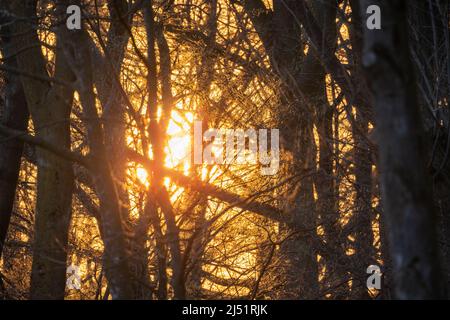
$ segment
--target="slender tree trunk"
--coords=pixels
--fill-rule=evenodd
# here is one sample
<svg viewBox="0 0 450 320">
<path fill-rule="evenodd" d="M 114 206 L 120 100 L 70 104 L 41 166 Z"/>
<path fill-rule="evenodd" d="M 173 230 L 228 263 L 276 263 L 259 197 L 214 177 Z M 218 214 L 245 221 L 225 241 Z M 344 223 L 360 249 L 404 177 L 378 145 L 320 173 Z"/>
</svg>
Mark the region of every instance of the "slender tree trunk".
<svg viewBox="0 0 450 320">
<path fill-rule="evenodd" d="M 154 20 L 153 1 L 145 1 L 143 10 L 147 40 L 147 64 L 148 70 L 147 84 L 149 92 L 149 98 L 147 112 L 150 122 L 148 128 L 153 154 L 155 164 L 155 168 L 152 173 L 152 184 L 151 188 L 161 209 L 165 219 L 167 228 L 166 235 L 167 245 L 170 251 L 172 272 L 173 272 L 171 281 L 174 292 L 174 299 L 182 300 L 186 298 L 186 294 L 179 229 L 176 223 L 175 215 L 168 192 L 163 183 L 163 177 L 161 174 L 165 157 L 164 149 L 167 142 L 167 128 L 171 115 L 173 104 L 173 100 L 171 84 L 171 64 L 169 48 L 162 29 L 157 26 Z M 158 89 L 157 90 L 158 81 L 156 66 L 156 55 L 155 44 L 158 43 L 161 77 L 162 112 L 159 122 L 157 117 Z"/>
<path fill-rule="evenodd" d="M 352 233 L 355 239 L 354 270 L 351 270 L 352 276 L 352 291 L 355 298 L 361 299 L 365 299 L 369 298 L 367 290 L 366 280 L 367 276 L 366 270 L 368 266 L 376 264 L 375 248 L 373 243 L 374 239 L 372 227 L 373 216 L 372 207 L 372 160 L 370 148 L 362 135 L 368 135 L 368 123 L 367 119 L 360 109 L 365 106 L 360 104 L 356 113 L 356 125 L 360 128 L 358 132 L 353 132 L 355 143 L 354 155 L 355 169 L 355 187 L 356 191 L 353 215 L 351 220 L 352 228 Z"/>
<path fill-rule="evenodd" d="M 168 283 L 167 268 L 167 250 L 165 241 L 161 226 L 161 220 L 158 213 L 158 208 L 156 205 L 156 200 L 153 194 L 149 192 L 150 199 L 147 199 L 146 207 L 145 208 L 146 214 L 150 217 L 155 236 L 155 245 L 157 265 L 157 277 L 158 279 L 157 296 L 159 300 L 167 300 L 167 287 Z"/>
<path fill-rule="evenodd" d="M 133 295 L 129 262 L 129 254 L 121 211 L 119 195 L 111 171 L 111 165 L 105 144 L 104 132 L 100 122 L 95 101 L 93 71 L 89 39 L 85 30 L 64 31 L 64 52 L 70 67 L 77 77 L 77 88 L 84 114 L 87 119 L 86 123 L 91 163 L 91 173 L 100 204 L 101 227 L 103 236 L 104 250 L 103 258 L 104 268 L 111 294 L 113 299 L 131 299 Z"/>
<path fill-rule="evenodd" d="M 125 127 L 126 121 L 126 109 L 124 103 L 124 98 L 120 92 L 121 90 L 119 81 L 121 68 L 124 56 L 124 51 L 129 38 L 129 32 L 125 29 L 129 27 L 126 14 L 128 10 L 127 1 L 123 0 L 109 0 L 108 5 L 111 21 L 111 25 L 108 31 L 106 47 L 105 63 L 109 64 L 107 74 L 116 79 L 105 79 L 106 84 L 102 91 L 102 106 L 103 110 L 102 117 L 104 121 L 105 139 L 105 143 L 108 153 L 111 157 L 111 164 L 118 194 L 121 204 L 122 219 L 128 220 L 129 211 L 129 202 L 128 193 L 126 189 L 126 166 L 127 164 L 125 155 L 126 145 Z"/>
<path fill-rule="evenodd" d="M 352 25 L 350 29 L 350 38 L 352 45 L 352 58 L 354 66 L 352 72 L 352 76 L 356 79 L 357 87 L 353 103 L 356 109 L 355 121 L 352 125 L 352 133 L 354 141 L 354 159 L 355 189 L 356 191 L 353 215 L 350 223 L 352 228 L 351 233 L 355 239 L 354 243 L 355 251 L 353 262 L 354 267 L 351 271 L 352 275 L 352 297 L 360 299 L 369 299 L 366 282 L 367 275 L 366 270 L 369 265 L 376 264 L 376 251 L 373 243 L 374 241 L 372 222 L 374 218 L 372 206 L 372 152 L 371 147 L 368 142 L 369 128 L 369 122 L 372 118 L 372 108 L 369 98 L 369 91 L 364 77 L 361 59 L 362 57 L 362 32 L 363 28 L 358 0 L 351 0 L 350 4 L 352 11 Z"/>
</svg>

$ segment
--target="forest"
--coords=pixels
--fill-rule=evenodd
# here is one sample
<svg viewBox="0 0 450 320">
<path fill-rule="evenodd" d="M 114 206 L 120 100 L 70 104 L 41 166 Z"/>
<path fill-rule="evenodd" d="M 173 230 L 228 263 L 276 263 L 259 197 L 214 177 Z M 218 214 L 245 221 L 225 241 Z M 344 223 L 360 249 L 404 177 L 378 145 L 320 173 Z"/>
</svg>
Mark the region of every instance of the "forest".
<svg viewBox="0 0 450 320">
<path fill-rule="evenodd" d="M 0 0 L 0 300 L 335 300 L 448 299 L 450 295 L 450 8 L 447 0 Z"/>
</svg>

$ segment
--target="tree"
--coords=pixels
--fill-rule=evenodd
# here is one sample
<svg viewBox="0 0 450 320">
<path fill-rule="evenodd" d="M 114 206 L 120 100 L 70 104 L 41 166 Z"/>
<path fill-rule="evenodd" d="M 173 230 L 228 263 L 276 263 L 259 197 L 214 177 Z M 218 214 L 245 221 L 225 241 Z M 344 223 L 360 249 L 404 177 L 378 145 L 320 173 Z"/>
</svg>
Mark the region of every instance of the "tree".
<svg viewBox="0 0 450 320">
<path fill-rule="evenodd" d="M 394 1 L 371 1 L 370 4 L 380 5 L 383 16 L 382 30 L 364 30 L 364 48 L 363 63 L 367 73 L 367 79 L 373 92 L 377 127 L 384 212 L 389 240 L 389 246 L 393 263 L 393 276 L 395 283 L 395 296 L 400 299 L 422 299 L 443 298 L 440 276 L 440 264 L 438 258 L 438 247 L 436 237 L 436 220 L 429 179 L 426 173 L 423 131 L 420 120 L 415 81 L 409 48 L 406 1 L 398 0 Z M 363 14 L 370 1 L 361 1 L 361 9 Z"/>
<path fill-rule="evenodd" d="M 32 298 L 47 299 L 60 299 L 64 298 L 66 269 L 68 228 L 70 224 L 73 181 L 73 173 L 70 161 L 63 161 L 52 153 L 41 149 L 38 152 L 38 170 L 36 214 L 33 266 L 30 294 Z M 67 120 L 72 105 L 73 90 L 69 87 L 53 83 L 47 71 L 44 58 L 39 48 L 39 42 L 37 32 L 29 22 L 16 21 L 12 28 L 12 47 L 16 54 L 18 70 L 28 70 L 33 74 L 43 78 L 38 80 L 31 77 L 21 77 L 24 91 L 34 127 L 39 137 L 52 143 L 70 148 L 69 122 Z M 65 58 L 59 54 L 55 63 L 55 79 L 66 83 L 72 81 L 73 75 L 69 70 Z M 36 1 L 27 1 L 23 4 L 15 3 L 11 4 L 11 11 L 18 16 L 30 16 L 32 22 L 36 15 Z"/>
<path fill-rule="evenodd" d="M 392 288 L 396 298 L 441 298 L 440 267 L 448 267 L 449 126 L 448 121 L 448 3 L 434 0 L 406 5 L 407 1 L 369 1 L 217 0 L 130 1 L 124 0 L 31 0 L 2 3 L 0 14 L 1 59 L 0 64 L 0 199 L 1 291 L 5 298 L 91 299 L 389 299 Z M 278 171 L 273 175 L 262 175 L 261 154 L 255 162 L 195 163 L 192 149 L 196 119 L 202 122 L 202 133 L 279 128 L 280 144 Z M 381 290 L 366 288 L 368 265 L 379 266 L 383 275 Z M 78 265 L 82 286 L 78 291 L 65 286 L 66 266 Z M 381 7 L 381 30 L 366 29 L 368 4 Z M 81 8 L 80 30 L 64 27 L 69 5 Z M 219 134 L 213 139 L 215 156 L 233 151 Z M 262 144 L 251 133 L 243 139 L 245 147 Z M 447 258 L 441 266 L 440 254 Z"/>
<path fill-rule="evenodd" d="M 2 125 L 21 131 L 26 131 L 29 116 L 25 96 L 19 75 L 13 73 L 11 70 L 17 70 L 17 64 L 16 59 L 11 49 L 11 32 L 9 28 L 5 28 L 2 38 L 2 57 L 4 57 L 5 79 L 5 95 L 2 113 Z M 3 196 L 0 199 L 0 229 L 0 257 L 1 257 L 13 208 L 23 148 L 23 141 L 17 140 L 11 140 L 0 144 L 0 170 L 1 174 L 0 179 L 0 192 Z M 1 23 L 6 23 L 8 19 L 4 19 Z"/>
</svg>

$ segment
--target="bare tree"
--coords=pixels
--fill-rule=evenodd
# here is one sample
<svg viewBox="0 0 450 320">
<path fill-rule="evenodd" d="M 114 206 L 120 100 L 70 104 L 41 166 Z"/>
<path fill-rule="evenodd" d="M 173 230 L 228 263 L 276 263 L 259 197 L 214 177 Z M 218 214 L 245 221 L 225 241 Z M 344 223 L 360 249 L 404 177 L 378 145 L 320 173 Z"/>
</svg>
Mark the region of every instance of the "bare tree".
<svg viewBox="0 0 450 320">
<path fill-rule="evenodd" d="M 364 48 L 363 63 L 366 69 L 368 81 L 373 92 L 377 127 L 377 138 L 379 145 L 379 155 L 384 211 L 389 239 L 389 246 L 393 263 L 393 276 L 395 283 L 395 296 L 400 299 L 419 299 L 442 298 L 443 293 L 436 235 L 436 219 L 429 178 L 426 173 L 424 140 L 417 99 L 417 91 L 409 48 L 406 1 L 397 0 L 395 1 L 361 1 L 361 9 L 364 15 L 368 5 L 378 5 L 381 9 L 383 19 L 382 30 L 364 29 Z"/>
<path fill-rule="evenodd" d="M 69 161 L 65 161 L 52 153 L 45 150 L 39 149 L 36 213 L 33 266 L 31 285 L 31 297 L 45 299 L 63 298 L 65 289 L 68 229 L 70 224 L 73 177 L 72 165 Z M 12 42 L 16 57 L 19 71 L 26 70 L 42 78 L 41 80 L 25 77 L 21 77 L 28 106 L 37 136 L 56 145 L 63 146 L 70 149 L 69 118 L 72 103 L 73 91 L 70 86 L 53 83 L 47 71 L 45 60 L 40 49 L 40 44 L 36 30 L 33 26 L 36 18 L 37 1 L 27 1 L 23 3 L 11 3 L 11 10 L 17 17 L 29 17 L 25 21 L 17 19 L 12 28 L 13 35 Z M 58 54 L 55 63 L 55 71 L 54 78 L 65 83 L 70 83 L 74 78 L 63 55 Z"/>
</svg>

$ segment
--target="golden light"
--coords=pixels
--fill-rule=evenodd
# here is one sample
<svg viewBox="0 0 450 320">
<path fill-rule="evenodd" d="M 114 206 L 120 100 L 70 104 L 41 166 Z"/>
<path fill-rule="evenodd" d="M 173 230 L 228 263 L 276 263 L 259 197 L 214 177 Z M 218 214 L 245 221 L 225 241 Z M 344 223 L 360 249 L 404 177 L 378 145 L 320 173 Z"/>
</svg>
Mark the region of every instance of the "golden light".
<svg viewBox="0 0 450 320">
<path fill-rule="evenodd" d="M 168 168 L 174 168 L 181 165 L 184 174 L 188 174 L 191 164 L 191 127 L 194 117 L 191 112 L 186 112 L 182 113 L 175 109 L 171 114 L 171 118 L 169 121 L 167 131 L 168 141 L 165 150 L 166 157 L 163 165 Z M 149 175 L 146 169 L 140 166 L 136 168 L 135 174 L 139 182 L 147 187 L 149 186 Z M 133 139 L 129 134 L 127 137 L 127 141 L 130 145 Z M 168 188 L 170 184 L 170 179 L 165 179 L 164 183 Z M 152 158 L 152 153 L 150 148 L 149 153 L 149 158 Z M 133 132 L 133 133 L 137 134 L 137 129 Z"/>
<path fill-rule="evenodd" d="M 193 115 L 189 112 L 183 113 L 175 109 L 171 114 L 171 118 L 169 122 L 167 130 L 168 137 L 168 145 L 165 150 L 166 151 L 165 166 L 171 168 L 182 165 L 184 170 L 188 170 L 190 166 L 191 150 L 191 127 L 193 119 Z"/>
<path fill-rule="evenodd" d="M 148 176 L 148 172 L 143 168 L 142 167 L 138 167 L 136 170 L 136 175 L 138 179 L 141 183 L 147 187 L 149 186 Z"/>
</svg>

